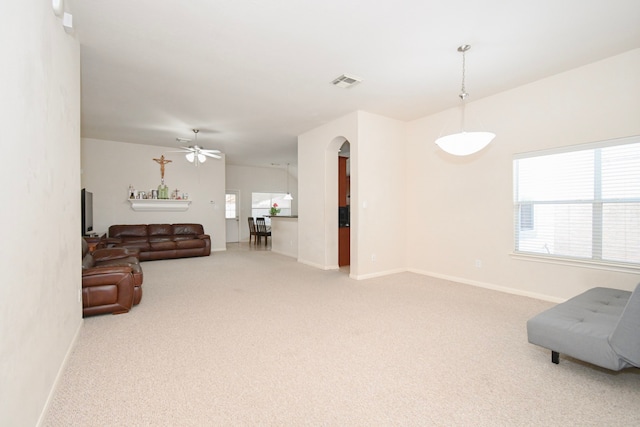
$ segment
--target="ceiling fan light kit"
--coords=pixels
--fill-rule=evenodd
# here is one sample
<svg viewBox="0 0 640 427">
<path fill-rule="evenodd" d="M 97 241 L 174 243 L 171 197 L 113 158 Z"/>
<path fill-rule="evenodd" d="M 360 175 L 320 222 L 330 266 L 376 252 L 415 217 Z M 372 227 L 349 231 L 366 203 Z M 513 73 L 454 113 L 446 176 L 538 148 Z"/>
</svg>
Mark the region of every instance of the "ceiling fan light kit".
<svg viewBox="0 0 640 427">
<path fill-rule="evenodd" d="M 465 53 L 472 47 L 466 44 L 458 47 L 457 51 L 462 53 L 462 81 L 461 90 L 459 97 L 462 103 L 461 130 L 459 133 L 447 135 L 436 139 L 435 143 L 444 151 L 450 154 L 458 156 L 464 156 L 473 154 L 485 148 L 495 137 L 495 133 L 485 131 L 469 132 L 465 131 L 465 103 L 468 96 L 465 86 Z"/>
<path fill-rule="evenodd" d="M 188 162 L 193 163 L 196 167 L 201 163 L 206 162 L 208 156 L 209 157 L 217 159 L 221 159 L 220 152 L 219 150 L 213 150 L 205 149 L 201 147 L 197 144 L 197 136 L 199 132 L 199 129 L 193 129 L 195 136 L 195 144 L 192 146 L 179 146 L 182 150 L 177 152 L 186 153 L 185 157 Z M 191 140 L 183 138 L 176 138 L 176 141 L 181 144 L 185 144 L 191 141 Z"/>
</svg>

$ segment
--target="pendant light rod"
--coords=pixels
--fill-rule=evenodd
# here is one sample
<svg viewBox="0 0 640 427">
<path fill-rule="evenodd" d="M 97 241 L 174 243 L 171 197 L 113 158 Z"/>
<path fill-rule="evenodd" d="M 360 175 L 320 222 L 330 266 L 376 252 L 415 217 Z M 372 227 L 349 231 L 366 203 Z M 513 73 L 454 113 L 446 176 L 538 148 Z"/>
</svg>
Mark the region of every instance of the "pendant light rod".
<svg viewBox="0 0 640 427">
<path fill-rule="evenodd" d="M 461 92 L 459 95 L 460 99 L 464 101 L 468 96 L 468 92 L 467 94 L 465 85 L 466 69 L 466 53 L 472 46 L 464 44 L 466 45 L 459 46 L 457 50 L 462 53 L 462 71 Z"/>
<path fill-rule="evenodd" d="M 286 168 L 287 187 L 287 193 L 284 198 L 286 200 L 293 200 L 293 198 L 289 190 L 289 163 L 287 163 Z"/>
</svg>

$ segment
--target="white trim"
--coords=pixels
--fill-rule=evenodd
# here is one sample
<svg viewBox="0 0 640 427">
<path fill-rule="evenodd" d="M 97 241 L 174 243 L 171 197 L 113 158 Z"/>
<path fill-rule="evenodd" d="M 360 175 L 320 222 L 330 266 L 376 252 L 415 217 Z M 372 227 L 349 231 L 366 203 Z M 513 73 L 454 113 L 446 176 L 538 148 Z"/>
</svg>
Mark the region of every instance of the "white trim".
<svg viewBox="0 0 640 427">
<path fill-rule="evenodd" d="M 640 266 L 635 266 L 623 264 L 609 263 L 602 261 L 585 260 L 570 258 L 566 258 L 555 256 L 550 256 L 534 254 L 513 252 L 510 255 L 513 259 L 527 261 L 547 263 L 568 266 L 594 269 L 619 272 L 636 274 L 640 273 Z"/>
<path fill-rule="evenodd" d="M 350 275 L 349 277 L 353 279 L 359 280 L 363 280 L 373 278 L 380 277 L 406 272 L 407 270 L 403 268 L 397 268 L 399 269 L 395 269 L 378 272 L 361 275 Z"/>
<path fill-rule="evenodd" d="M 312 262 L 303 260 L 299 258 L 296 261 L 302 264 L 306 265 L 323 270 L 338 270 L 340 266 L 336 265 L 327 265 L 329 266 L 322 265 Z"/>
<path fill-rule="evenodd" d="M 271 252 L 274 253 L 285 256 L 289 257 L 296 258 L 296 256 L 292 255 L 289 253 L 282 251 L 276 249 L 275 251 L 272 247 Z"/>
<path fill-rule="evenodd" d="M 70 360 L 71 355 L 76 346 L 81 330 L 84 324 L 84 318 L 81 318 L 77 329 L 69 346 L 57 373 L 39 418 L 36 425 L 38 427 L 42 425 L 45 419 L 54 396 L 59 386 L 63 374 Z"/>
<path fill-rule="evenodd" d="M 630 144 L 635 143 L 640 143 L 640 135 L 636 135 L 632 136 L 612 139 L 601 141 L 559 147 L 537 151 L 518 153 L 513 154 L 513 159 L 516 160 L 562 153 L 572 152 L 615 146 Z"/>
<path fill-rule="evenodd" d="M 460 277 L 441 274 L 415 269 L 408 269 L 409 272 L 446 280 L 478 287 L 510 294 L 527 297 L 550 302 L 559 303 L 566 301 L 566 299 L 554 297 L 547 295 L 510 288 L 489 283 L 466 279 Z"/>
</svg>

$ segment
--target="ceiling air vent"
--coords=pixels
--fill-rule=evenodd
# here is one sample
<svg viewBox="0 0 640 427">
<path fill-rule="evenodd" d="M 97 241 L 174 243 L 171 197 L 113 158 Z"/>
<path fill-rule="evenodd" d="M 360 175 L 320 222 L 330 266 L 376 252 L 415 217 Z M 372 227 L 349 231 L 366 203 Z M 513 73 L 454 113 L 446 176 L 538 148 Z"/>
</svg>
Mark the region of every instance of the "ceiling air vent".
<svg viewBox="0 0 640 427">
<path fill-rule="evenodd" d="M 363 80 L 360 78 L 355 76 L 343 74 L 339 77 L 333 80 L 332 84 L 338 87 L 344 88 L 348 88 L 361 82 Z"/>
</svg>

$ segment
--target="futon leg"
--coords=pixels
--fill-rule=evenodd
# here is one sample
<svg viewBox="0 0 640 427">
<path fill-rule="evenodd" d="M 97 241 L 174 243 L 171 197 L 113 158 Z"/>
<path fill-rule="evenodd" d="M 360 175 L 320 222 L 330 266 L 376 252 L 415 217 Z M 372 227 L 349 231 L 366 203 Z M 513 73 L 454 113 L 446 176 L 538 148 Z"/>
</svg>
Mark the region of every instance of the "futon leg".
<svg viewBox="0 0 640 427">
<path fill-rule="evenodd" d="M 555 351 L 552 351 L 551 355 L 551 359 L 552 363 L 557 364 L 559 364 L 559 353 Z"/>
</svg>

